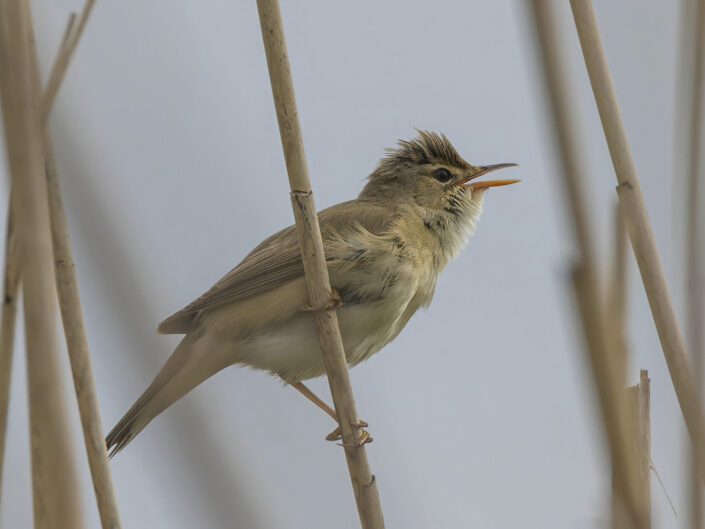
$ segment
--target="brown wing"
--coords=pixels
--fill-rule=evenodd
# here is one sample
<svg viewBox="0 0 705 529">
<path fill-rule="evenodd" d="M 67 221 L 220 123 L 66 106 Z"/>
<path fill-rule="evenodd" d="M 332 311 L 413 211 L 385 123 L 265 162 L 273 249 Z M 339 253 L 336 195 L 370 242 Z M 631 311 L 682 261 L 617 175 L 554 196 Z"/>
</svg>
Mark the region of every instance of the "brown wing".
<svg viewBox="0 0 705 529">
<path fill-rule="evenodd" d="M 211 287 L 208 291 L 191 303 L 159 324 L 158 332 L 164 334 L 176 334 L 192 332 L 197 314 L 201 312 L 271 290 L 298 278 L 304 274 L 298 241 L 293 225 L 266 239 L 246 256 L 242 262 Z M 357 200 L 342 203 L 320 211 L 318 215 L 324 242 L 328 239 L 331 232 L 340 233 L 359 225 L 377 236 L 384 231 L 392 219 L 393 211 L 370 202 Z"/>
</svg>

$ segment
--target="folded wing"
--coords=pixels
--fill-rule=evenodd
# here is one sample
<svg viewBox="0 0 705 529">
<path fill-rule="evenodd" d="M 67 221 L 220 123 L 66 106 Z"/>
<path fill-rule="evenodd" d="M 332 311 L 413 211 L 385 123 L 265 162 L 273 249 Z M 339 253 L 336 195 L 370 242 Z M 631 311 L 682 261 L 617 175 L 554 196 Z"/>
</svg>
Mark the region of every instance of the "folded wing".
<svg viewBox="0 0 705 529">
<path fill-rule="evenodd" d="M 193 331 L 198 315 L 202 312 L 269 291 L 303 276 L 304 272 L 298 241 L 294 226 L 290 226 L 266 239 L 244 258 L 242 262 L 211 287 L 208 291 L 191 303 L 159 324 L 158 331 L 163 334 L 185 334 Z M 349 230 L 362 228 L 376 235 L 382 234 L 387 228 L 393 217 L 394 212 L 373 203 L 358 200 L 342 203 L 319 212 L 319 221 L 325 245 L 331 233 L 343 234 Z"/>
</svg>

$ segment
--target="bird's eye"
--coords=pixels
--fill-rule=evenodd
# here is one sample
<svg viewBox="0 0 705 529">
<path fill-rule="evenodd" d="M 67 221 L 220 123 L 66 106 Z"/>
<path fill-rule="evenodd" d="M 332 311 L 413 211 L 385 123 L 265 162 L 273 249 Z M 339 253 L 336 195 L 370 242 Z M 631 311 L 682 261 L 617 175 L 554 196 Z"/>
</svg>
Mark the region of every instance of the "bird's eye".
<svg viewBox="0 0 705 529">
<path fill-rule="evenodd" d="M 450 181 L 452 178 L 452 174 L 447 169 L 443 168 L 438 168 L 434 173 L 434 178 L 438 181 L 442 183 L 446 183 Z"/>
</svg>

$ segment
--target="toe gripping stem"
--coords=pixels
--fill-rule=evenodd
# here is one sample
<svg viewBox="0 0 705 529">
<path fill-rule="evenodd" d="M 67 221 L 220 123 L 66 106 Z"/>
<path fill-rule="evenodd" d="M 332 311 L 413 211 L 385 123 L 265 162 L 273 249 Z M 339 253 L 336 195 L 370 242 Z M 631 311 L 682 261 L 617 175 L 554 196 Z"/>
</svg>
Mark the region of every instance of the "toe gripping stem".
<svg viewBox="0 0 705 529">
<path fill-rule="evenodd" d="M 360 428 L 360 437 L 357 442 L 353 443 L 337 443 L 341 446 L 348 447 L 357 447 L 362 446 L 365 444 L 371 443 L 373 439 L 370 435 L 364 428 L 368 426 L 368 423 L 361 419 L 358 424 Z M 325 438 L 327 439 L 325 440 L 332 441 L 342 440 L 342 430 L 340 426 L 339 426 Z"/>
<path fill-rule="evenodd" d="M 309 302 L 306 305 L 302 306 L 300 310 L 307 312 L 318 312 L 322 311 L 333 310 L 339 308 L 344 304 L 341 297 L 337 290 L 333 288 L 330 296 L 326 302 L 322 306 L 312 307 Z"/>
</svg>

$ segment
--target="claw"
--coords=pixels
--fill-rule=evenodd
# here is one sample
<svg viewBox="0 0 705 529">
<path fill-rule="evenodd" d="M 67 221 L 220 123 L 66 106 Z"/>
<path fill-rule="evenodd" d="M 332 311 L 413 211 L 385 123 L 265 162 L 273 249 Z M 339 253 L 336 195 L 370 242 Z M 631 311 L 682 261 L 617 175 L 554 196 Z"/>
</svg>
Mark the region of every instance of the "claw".
<svg viewBox="0 0 705 529">
<path fill-rule="evenodd" d="M 374 440 L 373 439 L 366 430 L 362 429 L 361 430 L 361 435 L 360 439 L 352 446 L 359 447 L 372 442 Z M 343 443 L 339 443 L 340 446 L 350 446 L 350 444 Z"/>
<path fill-rule="evenodd" d="M 331 288 L 331 297 L 329 302 L 333 308 L 339 308 L 343 305 L 343 301 L 342 298 L 339 293 L 335 288 Z"/>
<path fill-rule="evenodd" d="M 327 310 L 340 308 L 343 304 L 342 299 L 338 291 L 334 288 L 332 288 L 330 298 L 326 302 L 323 307 L 317 308 L 312 307 L 308 301 L 305 305 L 301 306 L 299 310 L 306 312 L 311 312 L 321 310 Z"/>
<path fill-rule="evenodd" d="M 338 423 L 340 423 L 335 411 L 306 387 L 302 382 L 294 382 L 289 384 L 298 391 Z M 360 446 L 373 441 L 372 437 L 363 428 L 368 426 L 368 422 L 358 419 L 358 425 L 361 430 L 360 439 L 353 446 Z M 338 427 L 326 437 L 326 440 L 335 441 L 342 439 L 342 429 Z M 334 290 L 331 302 L 335 303 L 336 296 L 339 300 L 338 292 Z M 350 445 L 340 445 L 343 446 L 352 446 Z"/>
<path fill-rule="evenodd" d="M 373 441 L 373 439 L 367 431 L 362 428 L 369 426 L 367 422 L 363 420 L 359 420 L 359 426 L 361 429 L 361 438 L 352 446 L 361 446 L 365 444 L 369 443 Z M 326 440 L 331 441 L 337 441 L 342 439 L 342 431 L 339 425 L 336 429 L 326 436 Z M 338 443 L 342 446 L 349 446 L 344 443 Z"/>
</svg>

